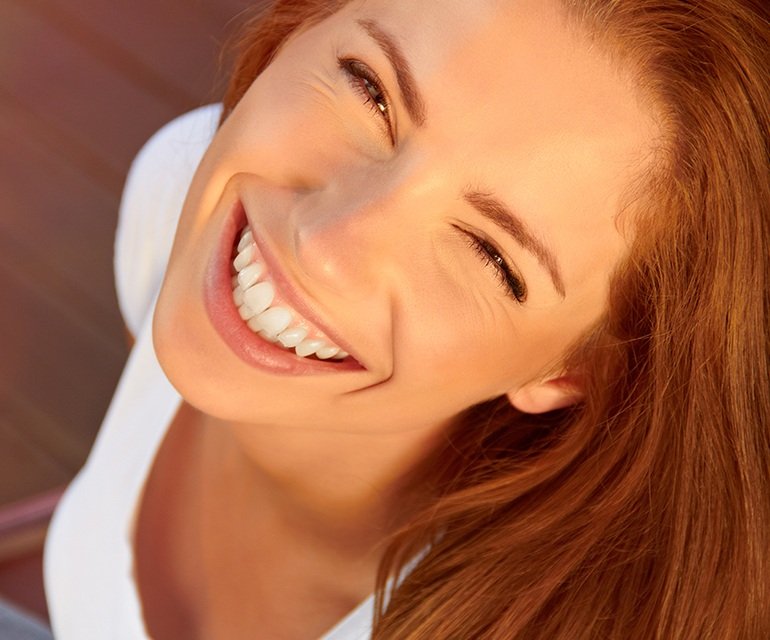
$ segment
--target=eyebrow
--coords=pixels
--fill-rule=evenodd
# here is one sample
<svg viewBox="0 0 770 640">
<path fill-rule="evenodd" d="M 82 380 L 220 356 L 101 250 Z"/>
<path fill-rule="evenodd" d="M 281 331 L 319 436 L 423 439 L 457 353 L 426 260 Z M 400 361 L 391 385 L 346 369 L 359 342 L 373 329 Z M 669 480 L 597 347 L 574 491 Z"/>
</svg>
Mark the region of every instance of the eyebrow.
<svg viewBox="0 0 770 640">
<path fill-rule="evenodd" d="M 380 47 L 392 65 L 401 94 L 403 102 L 410 117 L 416 126 L 423 126 L 426 119 L 426 112 L 425 103 L 419 91 L 410 66 L 400 47 L 393 37 L 388 33 L 375 21 L 366 19 L 360 19 L 356 21 Z"/>
<path fill-rule="evenodd" d="M 555 256 L 542 241 L 537 238 L 526 226 L 522 220 L 507 206 L 502 202 L 489 194 L 477 191 L 469 191 L 464 194 L 465 200 L 485 217 L 490 220 L 510 236 L 526 250 L 533 254 L 548 273 L 556 290 L 562 298 L 566 296 L 563 281 Z"/>
</svg>

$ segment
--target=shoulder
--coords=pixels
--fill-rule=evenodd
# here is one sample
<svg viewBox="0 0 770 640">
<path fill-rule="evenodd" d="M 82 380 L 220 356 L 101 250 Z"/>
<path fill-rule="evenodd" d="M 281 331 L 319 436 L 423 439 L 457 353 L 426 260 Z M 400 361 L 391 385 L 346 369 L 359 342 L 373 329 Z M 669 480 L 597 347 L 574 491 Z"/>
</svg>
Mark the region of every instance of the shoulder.
<svg viewBox="0 0 770 640">
<path fill-rule="evenodd" d="M 171 248 L 178 218 L 189 186 L 196 169 L 216 130 L 222 105 L 209 105 L 180 116 L 163 127 L 149 139 L 139 152 L 130 167 L 121 200 L 116 234 L 114 263 L 117 295 L 120 309 L 127 327 L 135 336 L 150 309 L 161 282 Z"/>
</svg>

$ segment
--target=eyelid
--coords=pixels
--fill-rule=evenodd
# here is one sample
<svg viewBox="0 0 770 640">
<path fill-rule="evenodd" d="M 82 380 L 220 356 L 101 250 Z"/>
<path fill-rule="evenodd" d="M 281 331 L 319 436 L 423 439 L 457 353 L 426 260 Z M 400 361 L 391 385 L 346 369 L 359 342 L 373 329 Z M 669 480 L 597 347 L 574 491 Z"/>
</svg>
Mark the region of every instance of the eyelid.
<svg viewBox="0 0 770 640">
<path fill-rule="evenodd" d="M 385 110 L 381 109 L 375 102 L 373 105 L 376 111 L 376 115 L 385 126 L 391 146 L 395 147 L 397 141 L 393 103 L 385 84 L 371 66 L 356 57 L 340 55 L 337 59 L 339 68 L 348 76 L 354 89 L 359 92 L 366 101 L 373 103 L 373 96 L 362 94 L 369 91 L 361 83 L 365 81 L 374 87 L 382 96 L 385 103 Z"/>
<path fill-rule="evenodd" d="M 474 251 L 478 253 L 480 258 L 487 261 L 498 271 L 501 286 L 505 289 L 507 294 L 521 304 L 526 301 L 528 290 L 525 280 L 518 269 L 511 266 L 513 262 L 495 242 L 484 233 L 470 230 L 459 225 L 453 225 L 465 236 Z M 501 258 L 502 263 L 496 261 L 490 251 Z"/>
</svg>

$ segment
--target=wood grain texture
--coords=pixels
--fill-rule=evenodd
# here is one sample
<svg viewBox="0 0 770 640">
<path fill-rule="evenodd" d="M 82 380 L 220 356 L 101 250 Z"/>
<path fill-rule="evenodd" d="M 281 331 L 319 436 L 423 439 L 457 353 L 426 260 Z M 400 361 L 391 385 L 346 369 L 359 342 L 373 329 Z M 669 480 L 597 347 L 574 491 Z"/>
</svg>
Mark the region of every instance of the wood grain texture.
<svg viewBox="0 0 770 640">
<path fill-rule="evenodd" d="M 238 14 L 254 3 L 243 0 L 3 0 L 0 4 L 0 522 L 0 594 L 41 616 L 46 616 L 41 570 L 41 545 L 47 520 L 45 512 L 29 522 L 18 516 L 35 506 L 53 505 L 51 490 L 67 484 L 84 462 L 100 424 L 127 355 L 124 328 L 118 312 L 112 276 L 112 248 L 120 194 L 127 168 L 138 149 L 154 131 L 178 114 L 217 99 L 224 84 L 219 50 L 238 22 Z"/>
<path fill-rule="evenodd" d="M 238 22 L 236 16 L 253 3 L 243 0 L 8 0 L 0 3 L 0 506 L 68 482 L 86 458 L 128 352 L 115 298 L 112 271 L 112 245 L 120 193 L 130 161 L 147 138 L 165 122 L 194 107 L 216 100 L 224 83 L 218 52 Z"/>
</svg>

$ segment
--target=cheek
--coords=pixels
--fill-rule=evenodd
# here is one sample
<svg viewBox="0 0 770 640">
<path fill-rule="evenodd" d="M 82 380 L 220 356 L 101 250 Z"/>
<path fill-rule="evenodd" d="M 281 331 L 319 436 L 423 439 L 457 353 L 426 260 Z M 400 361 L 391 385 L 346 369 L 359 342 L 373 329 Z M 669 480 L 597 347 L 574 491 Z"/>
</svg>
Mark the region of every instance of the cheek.
<svg viewBox="0 0 770 640">
<path fill-rule="evenodd" d="M 222 171 L 253 173 L 276 185 L 310 188 L 325 184 L 337 174 L 345 163 L 349 163 L 353 154 L 350 133 L 339 109 L 333 109 L 333 96 L 324 94 L 323 89 L 301 82 L 273 81 L 272 77 L 260 77 L 250 89 L 223 126 L 216 143 Z"/>
<path fill-rule="evenodd" d="M 455 297 L 457 304 L 437 303 L 410 307 L 415 310 L 395 325 L 396 370 L 395 377 L 407 378 L 414 393 L 432 394 L 449 399 L 461 409 L 516 389 L 556 368 L 571 345 L 585 333 L 598 316 L 595 305 L 586 305 L 585 309 L 563 303 L 556 308 L 540 309 L 519 308 L 511 311 L 505 308 L 507 301 L 471 296 L 466 293 Z"/>
<path fill-rule="evenodd" d="M 526 378 L 532 358 L 522 358 L 515 313 L 511 314 L 505 307 L 507 301 L 495 299 L 481 293 L 473 286 L 460 287 L 458 283 L 444 283 L 442 287 L 424 288 L 418 293 L 403 292 L 394 320 L 394 378 L 407 381 L 413 392 L 419 394 L 434 394 L 456 403 L 458 411 L 478 402 L 504 393 L 518 382 Z"/>
</svg>

